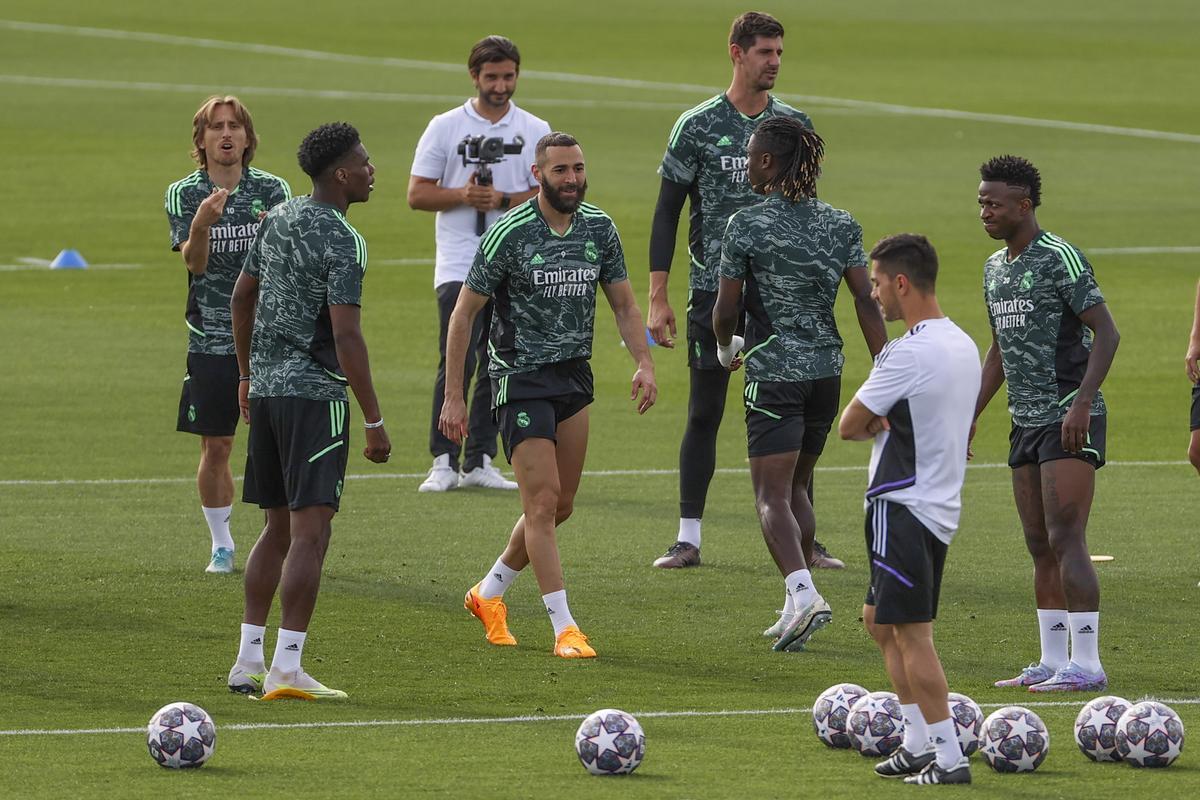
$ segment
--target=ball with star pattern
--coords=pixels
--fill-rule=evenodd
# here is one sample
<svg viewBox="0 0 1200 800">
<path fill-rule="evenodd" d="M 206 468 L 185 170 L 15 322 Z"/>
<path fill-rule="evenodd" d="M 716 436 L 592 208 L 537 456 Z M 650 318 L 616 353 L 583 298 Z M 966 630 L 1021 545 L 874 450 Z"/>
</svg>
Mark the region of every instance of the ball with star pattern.
<svg viewBox="0 0 1200 800">
<path fill-rule="evenodd" d="M 575 748 L 581 764 L 593 775 L 625 775 L 633 772 L 642 762 L 645 751 L 645 737 L 639 722 L 631 715 L 618 709 L 601 709 L 585 718 L 575 735 Z"/>
<path fill-rule="evenodd" d="M 903 714 L 896 693 L 883 691 L 869 693 L 859 698 L 851 707 L 846 726 L 852 747 L 865 757 L 887 757 L 899 748 L 903 740 L 904 731 Z"/>
<path fill-rule="evenodd" d="M 828 747 L 846 749 L 851 748 L 851 741 L 847 729 L 847 723 L 851 708 L 856 701 L 868 693 L 864 687 L 850 683 L 840 683 L 828 688 L 819 695 L 814 703 L 812 713 L 814 730 L 819 739 Z"/>
<path fill-rule="evenodd" d="M 1182 721 L 1174 710 L 1164 704 L 1153 701 L 1144 701 L 1131 706 L 1121 716 L 1116 725 L 1117 752 L 1124 761 L 1135 767 L 1167 767 L 1179 757 L 1184 745 L 1184 729 Z"/>
<path fill-rule="evenodd" d="M 1049 735 L 1045 725 L 1035 712 L 1021 706 L 1007 706 L 997 710 L 987 717 L 983 725 L 980 751 L 987 763 L 996 771 L 1002 773 L 1032 772 L 1044 761 L 1049 749 Z"/>
<path fill-rule="evenodd" d="M 156 711 L 149 721 L 147 731 L 147 744 L 150 755 L 159 765 L 168 768 L 189 768 L 202 766 L 212 755 L 215 749 L 216 734 L 215 725 L 208 713 L 196 705 L 185 702 L 176 702 L 167 705 Z"/>
<path fill-rule="evenodd" d="M 1131 705 L 1129 701 L 1119 697 L 1106 695 L 1094 699 L 1085 704 L 1078 715 L 1074 726 L 1075 740 L 1081 751 L 1090 760 L 1100 762 L 1118 762 L 1122 759 L 1117 753 L 1117 741 L 1116 730 L 1119 719 Z"/>
</svg>

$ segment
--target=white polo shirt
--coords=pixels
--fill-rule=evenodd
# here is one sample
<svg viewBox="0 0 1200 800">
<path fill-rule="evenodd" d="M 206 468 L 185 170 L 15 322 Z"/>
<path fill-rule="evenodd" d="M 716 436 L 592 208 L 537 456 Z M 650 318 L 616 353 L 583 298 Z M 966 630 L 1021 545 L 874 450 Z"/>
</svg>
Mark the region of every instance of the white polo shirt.
<svg viewBox="0 0 1200 800">
<path fill-rule="evenodd" d="M 855 397 L 872 413 L 888 418 L 891 431 L 882 431 L 875 436 L 869 470 L 867 502 L 878 498 L 903 505 L 942 542 L 949 544 L 958 526 L 961 507 L 961 489 L 965 474 L 969 430 L 981 382 L 980 356 L 974 341 L 947 317 L 920 322 L 903 336 L 888 343 L 876 357 L 874 367 Z"/>
<path fill-rule="evenodd" d="M 412 169 L 413 176 L 437 180 L 444 188 L 458 188 L 467 185 L 471 174 L 479 168 L 475 165 L 464 166 L 456 148 L 466 136 L 502 137 L 507 144 L 519 135 L 525 140 L 521 154 L 508 155 L 500 162 L 492 165 L 493 185 L 500 192 L 511 193 L 525 192 L 538 186 L 531 172 L 537 140 L 551 131 L 548 123 L 511 103 L 507 114 L 495 124 L 479 115 L 469 99 L 461 106 L 436 116 L 431 120 L 416 147 Z M 470 206 L 463 205 L 450 210 L 436 212 L 436 260 L 434 286 L 453 281 L 464 282 L 479 243 L 476 228 L 477 210 Z M 495 210 L 486 213 L 487 227 L 491 226 L 505 212 Z"/>
</svg>

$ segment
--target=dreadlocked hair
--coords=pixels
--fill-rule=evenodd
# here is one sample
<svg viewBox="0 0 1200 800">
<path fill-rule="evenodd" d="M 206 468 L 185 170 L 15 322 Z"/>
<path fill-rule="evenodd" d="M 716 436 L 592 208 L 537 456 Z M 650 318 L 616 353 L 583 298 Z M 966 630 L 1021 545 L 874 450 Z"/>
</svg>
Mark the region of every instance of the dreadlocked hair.
<svg viewBox="0 0 1200 800">
<path fill-rule="evenodd" d="M 816 184 L 821 172 L 821 164 L 824 154 L 824 143 L 821 137 L 798 120 L 791 117 L 776 116 L 768 118 L 759 123 L 755 130 L 754 135 L 760 146 L 772 155 L 778 166 L 776 174 L 763 187 L 767 193 L 778 191 L 787 199 L 793 202 L 817 197 Z"/>
<path fill-rule="evenodd" d="M 989 182 L 994 181 L 1025 189 L 1034 208 L 1039 207 L 1041 200 L 1041 176 L 1036 167 L 1027 159 L 1013 155 L 1002 155 L 990 159 L 980 166 L 981 180 Z"/>
</svg>

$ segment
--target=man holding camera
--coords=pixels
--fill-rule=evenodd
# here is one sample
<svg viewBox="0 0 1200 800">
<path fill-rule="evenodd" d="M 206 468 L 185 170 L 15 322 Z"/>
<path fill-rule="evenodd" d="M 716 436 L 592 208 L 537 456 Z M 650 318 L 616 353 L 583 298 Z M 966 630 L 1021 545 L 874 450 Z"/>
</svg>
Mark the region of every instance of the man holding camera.
<svg viewBox="0 0 1200 800">
<path fill-rule="evenodd" d="M 487 373 L 487 339 L 493 305 L 489 303 L 474 321 L 465 365 L 464 386 L 468 391 L 471 375 L 476 374 L 476 389 L 469 406 L 468 433 L 460 466 L 460 447 L 438 431 L 438 418 L 444 403 L 447 331 L 450 317 L 484 231 L 509 210 L 537 194 L 538 185 L 532 174 L 534 143 L 551 131 L 547 122 L 517 107 L 511 100 L 519 76 L 520 54 L 513 41 L 493 34 L 474 44 L 467 65 L 478 96 L 432 119 L 417 145 L 407 195 L 410 208 L 436 212 L 436 260 L 434 282 L 439 312 L 439 364 L 434 390 L 430 431 L 430 450 L 435 461 L 419 492 L 442 492 L 464 486 L 516 490 L 517 484 L 506 479 L 491 463 L 497 452 L 497 428 L 492 418 L 490 382 Z"/>
</svg>

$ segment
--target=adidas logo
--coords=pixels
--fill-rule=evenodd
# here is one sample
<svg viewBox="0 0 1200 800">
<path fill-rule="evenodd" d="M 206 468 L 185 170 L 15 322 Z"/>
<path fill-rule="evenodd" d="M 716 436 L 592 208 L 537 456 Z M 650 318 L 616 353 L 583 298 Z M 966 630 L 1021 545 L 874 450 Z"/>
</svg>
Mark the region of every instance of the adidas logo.
<svg viewBox="0 0 1200 800">
<path fill-rule="evenodd" d="M 257 637 L 250 642 L 253 645 L 260 645 L 264 642 L 263 641 L 261 637 Z"/>
<path fill-rule="evenodd" d="M 530 262 L 534 266 L 539 266 L 545 263 L 544 259 L 539 253 L 535 253 Z"/>
<path fill-rule="evenodd" d="M 1060 622 L 1051 627 L 1051 631 L 1066 631 L 1066 625 Z"/>
<path fill-rule="evenodd" d="M 1078 629 L 1077 633 L 1084 634 L 1094 634 L 1095 630 L 1089 625 L 1086 625 L 1079 629 Z"/>
<path fill-rule="evenodd" d="M 947 743 L 946 742 L 946 741 L 943 737 L 939 736 L 934 740 L 934 743 L 939 745 Z"/>
<path fill-rule="evenodd" d="M 284 648 L 287 651 L 295 652 L 299 652 L 300 648 L 297 644 L 294 643 L 289 645 Z"/>
<path fill-rule="evenodd" d="M 493 573 L 493 577 L 499 582 L 503 582 L 503 578 L 501 574 L 499 573 Z"/>
<path fill-rule="evenodd" d="M 732 141 L 728 135 L 724 135 L 717 141 L 716 146 L 721 147 L 727 147 L 732 145 Z"/>
<path fill-rule="evenodd" d="M 547 606 L 546 610 L 549 615 L 554 615 L 555 611 L 551 608 Z"/>
<path fill-rule="evenodd" d="M 809 588 L 804 584 L 802 582 L 798 582 L 793 592 L 798 592 L 803 591 Z"/>
</svg>

